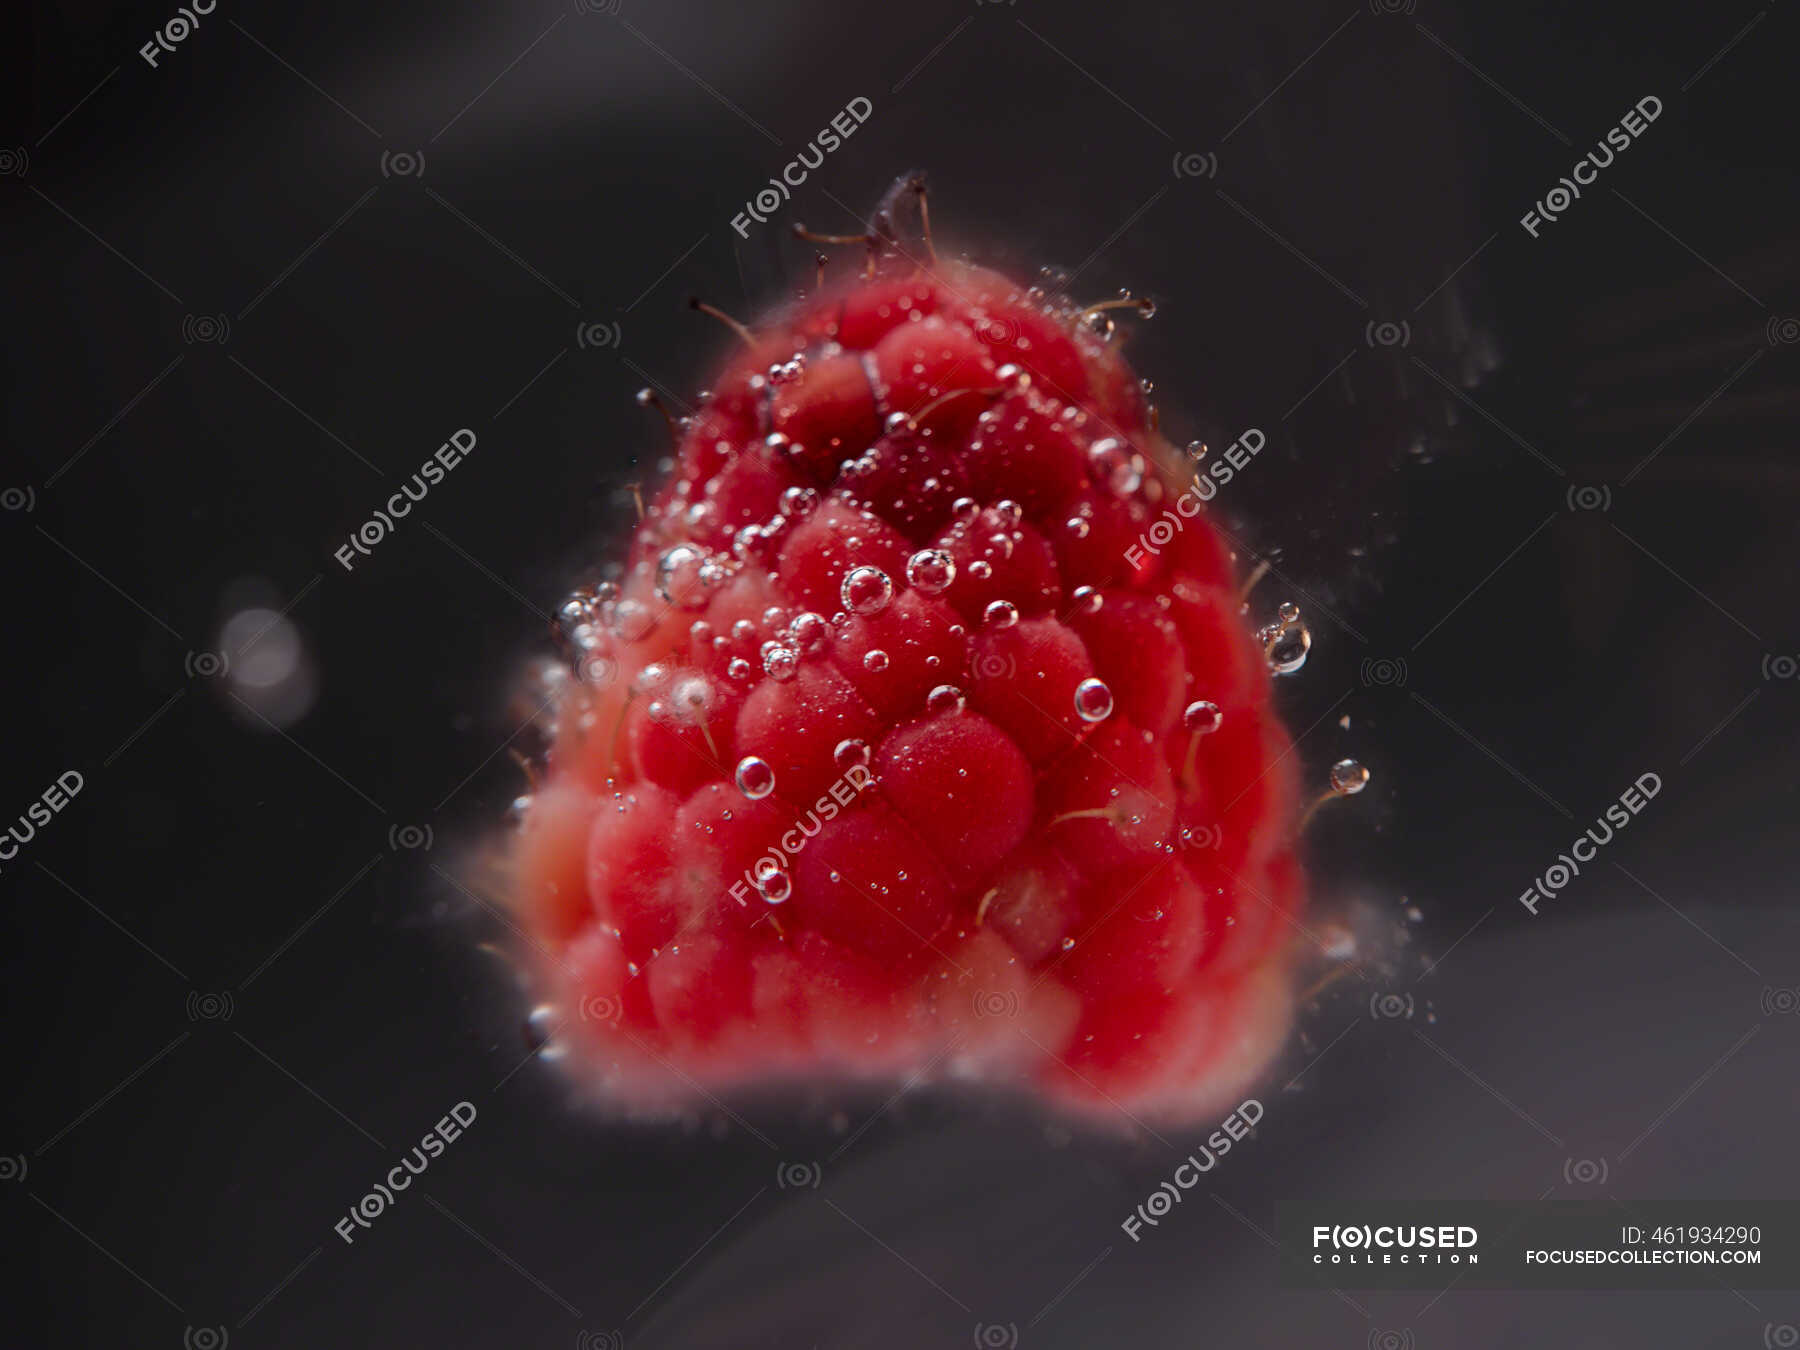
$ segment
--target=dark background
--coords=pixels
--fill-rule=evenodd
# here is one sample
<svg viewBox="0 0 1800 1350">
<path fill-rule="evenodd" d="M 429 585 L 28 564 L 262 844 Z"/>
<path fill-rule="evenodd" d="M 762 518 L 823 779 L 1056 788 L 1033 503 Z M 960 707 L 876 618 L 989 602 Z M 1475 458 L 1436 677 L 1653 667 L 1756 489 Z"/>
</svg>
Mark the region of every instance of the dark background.
<svg viewBox="0 0 1800 1350">
<path fill-rule="evenodd" d="M 1572 1196 L 1795 1204 L 1799 948 L 1792 917 L 1796 619 L 1794 12 L 1781 6 L 1289 4 L 1270 8 L 1138 4 L 316 6 L 249 10 L 223 0 L 151 68 L 137 52 L 177 15 L 169 4 L 36 7 L 0 148 L 7 247 L 4 550 L 13 705 L 3 819 L 72 767 L 87 787 L 0 875 L 7 911 L 2 1214 L 12 1237 L 10 1338 L 22 1344 L 618 1346 L 1793 1344 L 1800 1292 L 1295 1293 L 1276 1287 L 1275 1216 L 1298 1201 L 1448 1195 L 1531 1204 Z M 482 941 L 506 936 L 459 879 L 519 787 L 509 683 L 570 576 L 611 547 L 665 441 L 630 395 L 647 382 L 688 401 L 724 347 L 688 294 L 749 316 L 811 278 L 789 221 L 848 231 L 897 172 L 928 169 L 940 242 L 1020 273 L 1060 264 L 1096 299 L 1129 285 L 1162 303 L 1127 339 L 1178 440 L 1263 427 L 1271 446 L 1217 503 L 1246 555 L 1274 562 L 1256 603 L 1300 602 L 1317 633 L 1312 662 L 1283 692 L 1310 776 L 1353 753 L 1375 784 L 1314 831 L 1319 920 L 1365 933 L 1365 963 L 1305 1012 L 1256 1135 L 1138 1245 L 1118 1225 L 1202 1135 L 1075 1137 L 1015 1107 L 937 1093 L 644 1128 L 582 1112 L 522 1038 L 523 999 Z M 223 619 L 250 601 L 286 611 L 318 676 L 311 710 L 278 732 L 216 665 Z M 1666 785 L 1642 817 L 1534 919 L 1514 898 L 1645 770 Z M 469 426 L 479 448 L 353 573 L 331 554 L 450 432 Z M 479 1119 L 353 1247 L 331 1225 L 458 1100 Z M 739 238 L 729 220 L 851 98 L 874 112 L 772 223 Z M 1517 222 L 1645 94 L 1663 115 L 1535 240 Z M 582 348 L 580 325 L 617 324 L 615 344 Z"/>
</svg>

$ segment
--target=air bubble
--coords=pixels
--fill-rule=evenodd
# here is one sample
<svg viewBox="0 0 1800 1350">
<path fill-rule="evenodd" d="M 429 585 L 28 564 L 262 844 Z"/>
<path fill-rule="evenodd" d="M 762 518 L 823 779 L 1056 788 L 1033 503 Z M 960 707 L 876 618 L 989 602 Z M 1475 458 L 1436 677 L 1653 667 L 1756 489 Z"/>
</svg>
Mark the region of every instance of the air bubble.
<svg viewBox="0 0 1800 1350">
<path fill-rule="evenodd" d="M 1312 641 L 1311 629 L 1300 619 L 1298 609 L 1290 603 L 1280 607 L 1281 622 L 1263 627 L 1258 633 L 1270 672 L 1278 676 L 1291 675 L 1299 671 L 1306 662 Z"/>
<path fill-rule="evenodd" d="M 795 617 L 789 628 L 789 636 L 798 650 L 808 654 L 815 654 L 823 650 L 830 636 L 830 625 L 823 615 L 810 611 L 805 611 Z"/>
<path fill-rule="evenodd" d="M 1090 523 L 1085 517 L 1075 516 L 1068 519 L 1065 523 L 1065 528 L 1077 539 L 1085 539 L 1090 531 Z"/>
<path fill-rule="evenodd" d="M 757 800 L 768 796 L 775 788 L 775 773 L 771 766 L 758 756 L 746 756 L 740 760 L 736 768 L 735 777 L 738 788 L 748 799 Z"/>
<path fill-rule="evenodd" d="M 1142 458 L 1126 443 L 1114 437 L 1107 437 L 1093 443 L 1089 450 L 1089 461 L 1096 474 L 1116 495 L 1125 496 L 1136 492 L 1143 482 L 1144 466 Z"/>
<path fill-rule="evenodd" d="M 815 489 L 802 486 L 790 486 L 783 491 L 779 500 L 779 509 L 784 516 L 799 518 L 809 514 L 818 505 L 819 495 Z"/>
<path fill-rule="evenodd" d="M 983 616 L 984 626 L 991 630 L 1003 630 L 1015 626 L 1019 618 L 1018 608 L 1012 603 L 1005 600 L 995 600 L 986 606 Z"/>
<path fill-rule="evenodd" d="M 729 676 L 733 679 L 739 681 L 744 681 L 750 678 L 753 668 L 750 662 L 741 656 L 731 659 L 727 668 Z"/>
<path fill-rule="evenodd" d="M 772 640 L 763 644 L 761 655 L 764 673 L 778 681 L 786 681 L 795 675 L 799 662 L 798 653 L 791 648 Z"/>
<path fill-rule="evenodd" d="M 980 511 L 980 504 L 975 499 L 968 497 L 956 498 L 952 505 L 952 516 L 957 523 L 965 525 L 973 521 Z"/>
<path fill-rule="evenodd" d="M 963 692 L 955 686 L 946 684 L 935 687 L 927 697 L 927 710 L 933 714 L 942 715 L 959 713 L 963 711 L 966 701 Z"/>
<path fill-rule="evenodd" d="M 948 552 L 936 549 L 924 549 L 912 555 L 906 566 L 906 575 L 909 585 L 924 594 L 934 596 L 943 593 L 954 581 L 956 573 L 954 560 Z"/>
<path fill-rule="evenodd" d="M 561 1020 L 559 1010 L 553 1005 L 546 1003 L 535 1006 L 527 1015 L 525 1030 L 527 1045 L 542 1058 L 552 1060 L 561 1058 L 563 1051 L 553 1037 Z"/>
<path fill-rule="evenodd" d="M 985 581 L 991 578 L 993 570 L 991 563 L 984 559 L 976 559 L 969 564 L 968 571 L 971 578 L 978 581 Z"/>
<path fill-rule="evenodd" d="M 1074 694 L 1074 704 L 1077 715 L 1086 722 L 1095 723 L 1105 720 L 1113 711 L 1113 695 L 1108 685 L 1100 679 L 1091 677 L 1079 683 Z"/>
<path fill-rule="evenodd" d="M 1222 722 L 1222 712 L 1215 703 L 1205 700 L 1191 702 L 1185 709 L 1183 715 L 1183 725 L 1188 732 L 1195 735 L 1205 735 L 1217 731 Z"/>
<path fill-rule="evenodd" d="M 1357 760 L 1346 759 L 1337 762 L 1331 768 L 1329 778 L 1331 790 L 1341 796 L 1354 795 L 1363 791 L 1370 781 L 1370 771 Z"/>
<path fill-rule="evenodd" d="M 873 649 L 864 654 L 862 662 L 865 669 L 874 673 L 878 673 L 887 669 L 890 663 L 890 658 L 885 650 Z"/>
<path fill-rule="evenodd" d="M 778 867 L 758 868 L 755 877 L 756 888 L 765 902 L 771 905 L 778 905 L 784 902 L 791 896 L 793 887 L 791 878 L 787 872 Z"/>
<path fill-rule="evenodd" d="M 1074 591 L 1073 598 L 1077 612 L 1090 614 L 1097 613 L 1102 609 L 1104 602 L 1101 592 L 1090 586 L 1081 586 Z"/>
<path fill-rule="evenodd" d="M 710 555 L 695 545 L 685 543 L 675 545 L 664 552 L 658 561 L 655 585 L 656 593 L 665 603 L 687 609 L 702 609 L 707 603 L 707 589 L 700 574 Z"/>
<path fill-rule="evenodd" d="M 858 739 L 846 739 L 838 743 L 834 751 L 834 762 L 840 771 L 847 772 L 856 767 L 867 767 L 871 758 L 871 749 L 865 741 Z"/>
<path fill-rule="evenodd" d="M 893 593 L 893 582 L 881 568 L 870 566 L 860 566 L 849 570 L 841 586 L 841 599 L 846 609 L 852 613 L 866 617 L 881 613 L 890 603 Z"/>
</svg>

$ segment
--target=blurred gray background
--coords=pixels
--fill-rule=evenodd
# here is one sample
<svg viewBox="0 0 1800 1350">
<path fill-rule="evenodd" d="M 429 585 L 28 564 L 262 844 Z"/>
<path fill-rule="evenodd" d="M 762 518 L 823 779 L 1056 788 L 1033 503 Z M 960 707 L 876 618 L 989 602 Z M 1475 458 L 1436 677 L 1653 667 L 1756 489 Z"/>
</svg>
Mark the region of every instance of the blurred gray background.
<svg viewBox="0 0 1800 1350">
<path fill-rule="evenodd" d="M 0 145 L 8 394 L 1 522 L 17 700 L 5 775 L 8 820 L 70 768 L 86 786 L 0 873 L 6 891 L 7 1109 L 0 1147 L 0 1211 L 14 1238 L 9 1311 L 20 1344 L 554 1346 L 1793 1345 L 1796 1291 L 1330 1293 L 1281 1290 L 1272 1243 L 1284 1206 L 1408 1197 L 1759 1200 L 1796 1215 L 1794 816 L 1797 319 L 1792 12 L 1773 5 L 1208 5 L 603 3 L 243 9 L 223 0 L 209 14 L 152 3 L 35 8 Z M 1313 831 L 1319 922 L 1358 926 L 1367 960 L 1306 1007 L 1256 1134 L 1138 1244 L 1118 1225 L 1207 1132 L 1074 1136 L 1016 1106 L 938 1093 L 701 1116 L 679 1129 L 624 1127 L 579 1110 L 521 1036 L 522 998 L 482 943 L 506 934 L 452 878 L 519 789 L 507 684 L 571 575 L 615 545 L 665 440 L 630 395 L 646 383 L 690 401 L 724 346 L 689 294 L 747 317 L 811 281 L 811 254 L 786 225 L 850 231 L 896 173 L 926 169 L 940 244 L 1019 273 L 1059 265 L 1097 300 L 1129 285 L 1162 307 L 1127 338 L 1177 440 L 1264 428 L 1272 447 L 1217 502 L 1245 554 L 1274 564 L 1257 603 L 1300 602 L 1317 641 L 1283 701 L 1312 779 L 1345 754 L 1370 764 L 1375 785 Z M 393 487 L 458 427 L 480 448 L 353 573 L 331 557 Z M 1665 783 L 1644 814 L 1534 918 L 1515 899 L 1644 771 Z M 331 1227 L 454 1103 L 478 1120 L 353 1246 Z M 730 223 L 840 107 L 865 97 L 869 120 L 766 225 Z M 1663 114 L 1537 238 L 1518 221 L 1646 94 Z"/>
</svg>

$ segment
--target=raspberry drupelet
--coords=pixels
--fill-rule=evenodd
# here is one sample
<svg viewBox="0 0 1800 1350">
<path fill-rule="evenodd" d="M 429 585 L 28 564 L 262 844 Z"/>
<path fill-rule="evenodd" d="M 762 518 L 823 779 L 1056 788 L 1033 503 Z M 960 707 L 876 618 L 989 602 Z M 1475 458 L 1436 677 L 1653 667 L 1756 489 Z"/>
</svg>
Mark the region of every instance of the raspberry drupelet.
<svg viewBox="0 0 1800 1350">
<path fill-rule="evenodd" d="M 663 1107 L 783 1081 L 970 1080 L 1026 1089 L 1096 1116 L 1189 1119 L 1236 1098 L 1281 1046 L 1290 1019 L 1289 946 L 1305 883 L 1297 861 L 1295 757 L 1273 708 L 1266 638 L 1248 630 L 1231 555 L 1203 512 L 1175 514 L 1180 466 L 1101 315 L 897 240 L 893 194 L 871 231 L 865 271 L 739 334 L 739 349 L 679 434 L 672 476 L 645 508 L 618 582 L 575 594 L 558 618 L 569 666 L 557 686 L 552 744 L 511 849 L 510 889 L 571 1059 L 625 1107 Z M 1141 544 L 1156 519 L 1179 523 L 1160 551 Z"/>
</svg>

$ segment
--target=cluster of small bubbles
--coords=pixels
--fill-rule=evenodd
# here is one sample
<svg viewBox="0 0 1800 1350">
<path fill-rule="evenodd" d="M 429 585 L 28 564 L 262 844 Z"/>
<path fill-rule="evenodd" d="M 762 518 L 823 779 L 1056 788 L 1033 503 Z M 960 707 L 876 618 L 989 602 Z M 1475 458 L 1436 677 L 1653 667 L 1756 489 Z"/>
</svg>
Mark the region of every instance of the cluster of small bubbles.
<svg viewBox="0 0 1800 1350">
<path fill-rule="evenodd" d="M 865 453 L 846 462 L 839 468 L 840 478 L 851 480 L 869 476 L 875 473 L 879 467 L 879 462 L 872 452 Z"/>
<path fill-rule="evenodd" d="M 842 603 L 849 612 L 866 617 L 880 613 L 887 607 L 893 596 L 893 583 L 886 573 L 878 567 L 864 565 L 853 568 L 845 575 L 840 591 Z"/>
<path fill-rule="evenodd" d="M 745 756 L 738 762 L 735 772 L 735 780 L 738 788 L 748 799 L 757 800 L 766 797 L 773 792 L 775 785 L 775 774 L 773 768 L 764 760 L 756 756 Z"/>
<path fill-rule="evenodd" d="M 1084 722 L 1095 723 L 1105 720 L 1112 713 L 1114 704 L 1112 692 L 1107 684 L 1098 678 L 1091 677 L 1080 682 L 1074 693 L 1074 707 L 1077 714 Z"/>
<path fill-rule="evenodd" d="M 1358 761 L 1346 758 L 1332 765 L 1329 776 L 1331 791 L 1342 796 L 1354 795 L 1363 791 L 1370 781 L 1370 771 Z"/>
<path fill-rule="evenodd" d="M 816 489 L 796 485 L 784 489 L 779 500 L 779 509 L 783 515 L 791 517 L 802 517 L 810 513 L 818 505 L 819 495 Z"/>
<path fill-rule="evenodd" d="M 993 570 L 991 563 L 984 559 L 975 559 L 969 565 L 968 570 L 970 577 L 978 581 L 985 581 L 991 578 Z"/>
<path fill-rule="evenodd" d="M 887 669 L 890 663 L 890 659 L 886 651 L 879 649 L 873 649 L 864 654 L 862 662 L 865 669 L 874 673 L 878 673 Z"/>
<path fill-rule="evenodd" d="M 1217 731 L 1222 723 L 1222 712 L 1215 703 L 1207 700 L 1199 700 L 1188 704 L 1183 713 L 1183 725 L 1188 732 L 1195 735 L 1205 735 Z"/>
<path fill-rule="evenodd" d="M 590 627 L 599 616 L 599 606 L 592 595 L 584 591 L 577 591 L 568 596 L 559 606 L 555 618 L 554 633 L 560 645 L 580 646 L 582 630 Z"/>
<path fill-rule="evenodd" d="M 781 385 L 796 382 L 803 377 L 806 367 L 805 355 L 797 353 L 789 361 L 772 365 L 768 369 L 767 376 L 770 384 Z"/>
<path fill-rule="evenodd" d="M 966 525 L 972 522 L 979 513 L 981 504 L 973 498 L 967 497 L 959 497 L 952 503 L 952 516 L 957 524 Z"/>
<path fill-rule="evenodd" d="M 1089 461 L 1099 479 L 1116 495 L 1125 496 L 1136 492 L 1143 483 L 1144 465 L 1142 458 L 1126 443 L 1114 437 L 1106 437 L 1094 442 L 1089 451 Z"/>
<path fill-rule="evenodd" d="M 729 561 L 720 555 L 710 555 L 699 569 L 699 579 L 702 586 L 707 592 L 716 591 L 729 579 L 731 572 Z"/>
<path fill-rule="evenodd" d="M 792 516 L 778 513 L 760 524 L 760 539 L 766 543 L 776 541 L 791 528 L 797 518 Z"/>
<path fill-rule="evenodd" d="M 824 616 L 812 611 L 804 611 L 795 616 L 788 630 L 790 640 L 801 653 L 816 654 L 824 649 L 830 637 L 830 625 Z"/>
<path fill-rule="evenodd" d="M 792 880 L 786 871 L 772 864 L 767 866 L 759 865 L 754 874 L 756 889 L 767 904 L 778 905 L 786 901 L 792 894 Z"/>
<path fill-rule="evenodd" d="M 834 749 L 834 762 L 839 770 L 846 772 L 856 767 L 866 767 L 870 761 L 871 751 L 867 743 L 860 739 L 851 738 L 839 742 Z"/>
<path fill-rule="evenodd" d="M 775 640 L 769 640 L 762 645 L 760 653 L 765 674 L 778 681 L 785 681 L 794 677 L 799 665 L 799 656 L 797 652 Z"/>
<path fill-rule="evenodd" d="M 933 714 L 942 715 L 959 713 L 963 711 L 966 701 L 963 693 L 957 686 L 945 684 L 933 688 L 927 698 L 927 710 Z"/>
<path fill-rule="evenodd" d="M 950 554 L 940 549 L 924 549 L 913 554 L 906 564 L 906 575 L 909 585 L 924 594 L 933 596 L 943 593 L 953 583 L 956 573 L 955 563 Z"/>
<path fill-rule="evenodd" d="M 1103 608 L 1104 598 L 1100 591 L 1090 586 L 1081 586 L 1076 589 L 1072 596 L 1077 612 L 1089 614 L 1097 613 Z"/>
<path fill-rule="evenodd" d="M 1005 600 L 996 600 L 989 603 L 984 610 L 983 619 L 984 626 L 991 630 L 1002 630 L 1015 626 L 1019 618 L 1018 609 L 1013 603 Z"/>
</svg>

